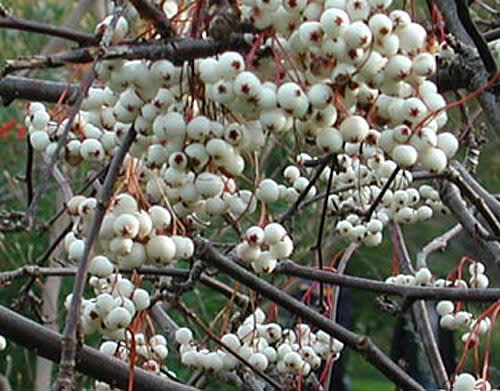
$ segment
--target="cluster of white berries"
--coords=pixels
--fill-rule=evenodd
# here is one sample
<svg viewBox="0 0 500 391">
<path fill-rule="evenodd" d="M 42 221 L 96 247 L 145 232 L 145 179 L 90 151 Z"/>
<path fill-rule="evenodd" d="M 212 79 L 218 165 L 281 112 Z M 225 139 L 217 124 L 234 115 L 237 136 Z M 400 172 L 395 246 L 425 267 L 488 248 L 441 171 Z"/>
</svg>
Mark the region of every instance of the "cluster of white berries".
<svg viewBox="0 0 500 391">
<path fill-rule="evenodd" d="M 352 242 L 362 243 L 371 247 L 378 246 L 382 241 L 382 230 L 391 221 L 401 224 L 411 224 L 430 220 L 435 212 L 446 214 L 449 210 L 441 203 L 438 191 L 427 185 L 422 185 L 417 189 L 408 185 L 412 180 L 412 175 L 406 172 L 395 178 L 393 186 L 385 191 L 377 207 L 373 212 L 368 221 L 364 215 L 379 196 L 382 190 L 378 185 L 365 185 L 355 190 L 350 190 L 351 198 L 346 198 L 345 193 L 330 196 L 331 203 L 327 204 L 333 213 L 344 210 L 348 211 L 358 205 L 362 205 L 360 214 L 353 211 L 337 222 L 336 231 L 343 237 Z M 387 180 L 387 176 L 394 163 L 390 161 L 385 161 L 390 169 L 383 173 L 386 167 L 380 167 L 378 175 L 381 181 Z M 358 172 L 365 172 L 369 176 L 367 167 L 363 165 Z M 356 178 L 356 174 L 352 173 L 352 178 Z"/>
<path fill-rule="evenodd" d="M 272 367 L 282 374 L 300 374 L 306 377 L 310 372 L 319 369 L 322 362 L 330 359 L 337 360 L 343 348 L 343 344 L 322 331 L 314 332 L 305 324 L 300 323 L 293 329 L 283 329 L 278 323 L 265 323 L 265 314 L 260 308 L 253 312 L 234 333 L 228 333 L 221 336 L 222 348 L 213 351 L 197 345 L 193 338 L 193 332 L 187 328 L 181 328 L 177 330 L 175 337 L 179 345 L 182 363 L 187 366 L 212 371 L 232 370 L 241 364 L 237 357 L 230 352 L 236 353 L 255 368 L 261 371 L 267 371 Z"/>
<path fill-rule="evenodd" d="M 263 147 L 269 134 L 282 137 L 293 128 L 314 141 L 320 153 L 337 152 L 341 170 L 332 174 L 333 186 L 353 186 L 332 196 L 328 205 L 332 214 L 340 213 L 337 229 L 346 239 L 377 247 L 382 241 L 382 228 L 391 220 L 401 223 L 411 223 L 429 219 L 435 209 L 445 210 L 437 197 L 426 197 L 411 186 L 414 178 L 407 170 L 417 164 L 432 172 L 442 171 L 459 146 L 452 133 L 437 133 L 446 121 L 443 99 L 432 82 L 425 79 L 435 71 L 435 58 L 425 49 L 426 31 L 401 10 L 387 11 L 391 2 L 333 1 L 310 4 L 288 0 L 254 2 L 249 0 L 243 4 L 242 13 L 259 28 L 274 27 L 279 34 L 276 42 L 265 40 L 261 46 L 271 46 L 278 56 L 294 63 L 297 69 L 281 76 L 281 82 L 267 72 L 265 61 L 274 63 L 274 58 L 259 58 L 259 64 L 248 64 L 238 52 L 226 52 L 217 57 L 195 60 L 194 75 L 186 65 L 177 66 L 167 60 L 110 60 L 102 62 L 98 70 L 99 84 L 91 87 L 71 128 L 65 148 L 65 159 L 74 166 L 84 160 L 104 162 L 113 154 L 128 129 L 133 125 L 138 134 L 126 164 L 133 158 L 145 194 L 150 202 L 159 203 L 168 200 L 173 214 L 192 223 L 211 226 L 213 217 L 231 213 L 235 218 L 254 212 L 257 200 L 267 204 L 282 200 L 293 203 L 309 184 L 308 169 L 301 173 L 301 163 L 313 157 L 305 152 L 299 154 L 294 164 L 283 171 L 287 186 L 269 178 L 261 180 L 254 192 L 240 188 L 238 178 L 246 167 L 246 158 Z M 54 122 L 41 103 L 31 103 L 26 120 L 34 149 L 51 155 L 68 120 Z M 113 248 L 135 256 L 119 255 L 123 262 L 142 263 L 147 255 L 143 245 L 127 235 L 112 238 Z M 366 212 L 396 167 L 402 168 L 370 220 L 366 222 L 356 211 Z M 202 83 L 205 94 L 202 98 L 216 105 L 216 113 L 229 110 L 232 116 L 216 115 L 202 108 L 198 97 L 190 96 L 192 83 Z M 112 41 L 118 43 L 127 33 L 128 27 L 125 19 L 120 17 Z M 171 241 L 161 236 L 151 240 L 151 245 L 169 246 Z M 315 197 L 318 186 L 311 186 L 306 199 Z M 330 176 L 331 168 L 327 167 L 321 175 L 322 183 Z M 101 31 L 111 22 L 109 17 L 97 27 Z M 194 100 L 187 110 L 185 98 Z"/>
<path fill-rule="evenodd" d="M 243 241 L 238 244 L 236 248 L 236 254 L 238 258 L 247 263 L 251 264 L 252 268 L 258 273 L 270 273 L 276 268 L 279 259 L 285 259 L 292 254 L 294 247 L 293 241 L 287 233 L 286 229 L 280 223 L 269 223 L 263 228 L 259 226 L 252 226 L 246 230 Z"/>
<path fill-rule="evenodd" d="M 452 387 L 452 391 L 491 391 L 493 388 L 491 384 L 488 380 L 481 378 L 477 378 L 473 375 L 469 373 L 464 372 L 456 375 L 453 382 Z"/>
<path fill-rule="evenodd" d="M 388 277 L 385 281 L 386 283 L 393 284 L 409 286 L 428 286 L 432 285 L 432 274 L 430 270 L 426 267 L 422 267 L 414 275 L 410 274 L 400 274 L 393 276 Z"/>
<path fill-rule="evenodd" d="M 125 362 L 129 362 L 132 353 L 135 358 L 134 362 L 146 370 L 154 373 L 159 376 L 167 376 L 161 370 L 168 355 L 167 340 L 163 335 L 158 334 L 151 336 L 148 340 L 143 333 L 137 333 L 133 335 L 131 333 L 127 333 L 126 339 L 121 341 L 106 340 L 100 344 L 99 351 L 106 355 L 114 357 Z M 105 382 L 97 381 L 94 383 L 95 391 L 110 391 L 115 389 Z M 168 369 L 168 376 L 175 378 L 176 374 Z"/>
<path fill-rule="evenodd" d="M 491 321 L 490 317 L 481 315 L 476 317 L 470 312 L 463 310 L 453 302 L 449 300 L 441 300 L 436 305 L 436 310 L 440 317 L 440 326 L 449 330 L 468 328 L 468 331 L 463 333 L 461 339 L 465 346 L 469 349 L 479 343 L 480 336 L 488 333 L 491 327 Z M 469 264 L 468 270 L 470 275 L 469 284 L 463 279 L 457 279 L 453 282 L 449 280 L 439 279 L 434 282 L 434 285 L 439 287 L 448 286 L 453 286 L 463 288 L 487 288 L 489 284 L 489 280 L 485 273 L 485 265 L 479 262 L 474 262 Z"/>
<path fill-rule="evenodd" d="M 137 313 L 148 308 L 151 302 L 150 296 L 148 291 L 144 289 L 136 287 L 133 282 L 119 274 L 114 273 L 104 278 L 99 278 L 95 276 L 90 276 L 90 285 L 93 286 L 96 297 L 89 299 L 82 299 L 81 323 L 84 334 L 88 335 L 96 332 L 108 338 L 116 340 L 124 340 L 126 335 L 126 329 L 129 327 Z M 68 310 L 72 299 L 72 293 L 66 297 L 65 304 L 65 308 Z"/>
<path fill-rule="evenodd" d="M 120 193 L 115 199 L 112 206 L 106 213 L 98 235 L 98 241 L 94 251 L 98 255 L 91 261 L 91 266 L 96 272 L 96 276 L 106 277 L 113 271 L 113 263 L 125 268 L 132 268 L 139 267 L 146 263 L 161 265 L 171 264 L 177 260 L 190 258 L 194 252 L 194 245 L 190 237 L 168 234 L 172 229 L 173 219 L 171 213 L 165 208 L 159 205 L 151 206 L 148 210 L 140 209 L 136 199 L 127 193 Z M 74 196 L 67 204 L 68 215 L 74 216 L 74 229 L 66 235 L 64 242 L 70 261 L 77 262 L 82 258 L 85 242 L 84 237 L 88 230 L 97 204 L 96 198 L 80 196 Z"/>
<path fill-rule="evenodd" d="M 82 301 L 82 326 L 85 334 L 90 334 L 96 331 L 109 338 L 123 340 L 126 334 L 125 330 L 131 323 L 136 313 L 148 308 L 150 304 L 150 293 L 146 290 L 138 287 L 132 282 L 115 271 L 117 265 L 124 268 L 136 268 L 146 264 L 167 265 L 182 259 L 190 258 L 194 252 L 194 244 L 189 237 L 169 234 L 173 220 L 169 210 L 159 205 L 151 206 L 147 211 L 139 208 L 136 199 L 126 192 L 115 196 L 112 206 L 106 212 L 89 264 L 89 284 L 94 290 L 96 297 Z M 67 204 L 68 214 L 74 218 L 74 229 L 65 236 L 64 243 L 70 261 L 77 263 L 82 259 L 85 245 L 85 235 L 91 223 L 97 204 L 95 199 L 82 196 L 75 196 Z M 66 307 L 70 304 L 71 296 L 67 297 Z"/>
</svg>

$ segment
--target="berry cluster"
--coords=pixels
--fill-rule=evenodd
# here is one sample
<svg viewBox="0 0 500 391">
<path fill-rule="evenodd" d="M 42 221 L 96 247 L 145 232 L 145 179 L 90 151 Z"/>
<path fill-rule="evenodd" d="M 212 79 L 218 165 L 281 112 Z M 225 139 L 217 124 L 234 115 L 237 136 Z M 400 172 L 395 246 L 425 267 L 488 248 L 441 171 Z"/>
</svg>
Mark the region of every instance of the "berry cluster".
<svg viewBox="0 0 500 391">
<path fill-rule="evenodd" d="M 105 341 L 100 344 L 99 351 L 109 356 L 115 357 L 124 362 L 128 362 L 133 352 L 135 359 L 136 365 L 140 365 L 144 369 L 152 372 L 159 376 L 172 377 L 176 377 L 175 373 L 169 370 L 165 373 L 161 371 L 168 354 L 167 341 L 164 336 L 157 334 L 147 339 L 144 334 L 140 333 L 133 335 L 128 333 L 125 339 L 119 342 L 109 340 Z M 114 391 L 119 389 L 113 388 L 107 383 L 99 381 L 94 381 L 94 387 L 96 391 Z"/>
<path fill-rule="evenodd" d="M 285 228 L 280 223 L 271 223 L 262 228 L 258 226 L 253 226 L 247 229 L 244 240 L 237 245 L 236 250 L 237 256 L 243 261 L 251 264 L 252 268 L 258 273 L 271 273 L 275 268 L 279 259 L 283 259 L 288 257 L 292 254 L 294 247 L 292 239 L 288 236 Z"/>
<path fill-rule="evenodd" d="M 95 275 L 99 277 L 107 277 L 113 270 L 113 263 L 125 268 L 140 267 L 146 263 L 158 265 L 168 265 L 178 260 L 190 258 L 194 251 L 194 245 L 190 237 L 169 234 L 173 229 L 172 215 L 167 209 L 159 205 L 153 205 L 146 210 L 140 209 L 135 198 L 127 193 L 121 193 L 115 197 L 114 203 L 106 213 L 98 235 L 98 241 L 94 251 L 96 257 L 91 260 L 91 270 L 95 269 Z M 66 235 L 64 242 L 70 262 L 78 262 L 82 258 L 86 235 L 92 220 L 97 203 L 96 199 L 91 197 L 75 196 L 67 204 L 68 213 L 74 217 L 74 229 Z"/>
<path fill-rule="evenodd" d="M 254 313 L 247 317 L 234 333 L 224 334 L 221 338 L 223 348 L 212 351 L 197 344 L 193 339 L 193 332 L 187 328 L 178 329 L 175 337 L 179 347 L 182 363 L 187 366 L 212 371 L 231 370 L 242 364 L 232 353 L 237 354 L 245 360 L 253 367 L 261 371 L 266 371 L 272 367 L 282 374 L 299 374 L 306 377 L 310 372 L 321 368 L 322 362 L 330 359 L 337 360 L 343 348 L 343 344 L 322 331 L 314 332 L 305 324 L 300 323 L 293 329 L 283 329 L 278 323 L 265 323 L 265 313 L 258 308 Z"/>
</svg>

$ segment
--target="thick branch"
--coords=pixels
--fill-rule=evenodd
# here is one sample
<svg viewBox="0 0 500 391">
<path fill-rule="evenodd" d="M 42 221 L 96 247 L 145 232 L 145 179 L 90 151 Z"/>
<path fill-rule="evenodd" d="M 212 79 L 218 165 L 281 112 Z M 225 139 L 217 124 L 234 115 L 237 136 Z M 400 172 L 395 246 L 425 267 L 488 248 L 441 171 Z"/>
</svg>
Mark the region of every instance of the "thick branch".
<svg viewBox="0 0 500 391">
<path fill-rule="evenodd" d="M 209 264 L 214 266 L 251 289 L 260 295 L 287 309 L 301 319 L 309 322 L 314 326 L 319 328 L 341 341 L 346 345 L 360 353 L 373 365 L 396 384 L 408 390 L 423 390 L 422 386 L 410 377 L 397 365 L 392 361 L 373 343 L 369 337 L 356 334 L 343 327 L 338 325 L 284 292 L 244 269 L 212 247 L 208 240 L 198 237 L 195 241 L 198 251 L 198 256 Z"/>
<path fill-rule="evenodd" d="M 174 32 L 170 22 L 167 18 L 165 13 L 156 6 L 151 1 L 147 0 L 129 0 L 142 18 L 148 21 L 152 22 L 156 29 L 160 34 L 164 38 L 168 38 L 174 35 Z"/>
<path fill-rule="evenodd" d="M 8 106 L 14 99 L 22 99 L 34 101 L 49 102 L 53 103 L 58 102 L 61 98 L 61 103 L 66 104 L 73 104 L 78 96 L 80 89 L 79 85 L 29 78 L 13 76 L 5 76 L 0 81 L 0 105 Z"/>
<path fill-rule="evenodd" d="M 57 363 L 60 356 L 62 338 L 60 334 L 46 328 L 0 305 L 0 334 L 12 341 L 30 350 L 34 351 L 39 355 Z M 82 373 L 122 389 L 127 389 L 129 376 L 129 368 L 127 364 L 87 346 L 82 346 L 77 355 L 76 369 Z M 135 368 L 135 374 L 134 383 L 137 390 L 177 390 L 182 391 L 195 390 L 194 388 L 177 383 L 165 377 L 161 377 L 140 368 Z"/>
</svg>

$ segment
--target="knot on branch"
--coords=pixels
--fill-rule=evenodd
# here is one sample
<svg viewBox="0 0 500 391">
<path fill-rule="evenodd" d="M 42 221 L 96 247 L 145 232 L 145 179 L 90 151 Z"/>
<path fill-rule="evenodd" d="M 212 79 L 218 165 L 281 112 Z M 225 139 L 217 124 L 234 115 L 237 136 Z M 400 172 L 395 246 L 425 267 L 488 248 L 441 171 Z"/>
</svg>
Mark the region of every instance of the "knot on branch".
<svg viewBox="0 0 500 391">
<path fill-rule="evenodd" d="M 360 335 L 357 340 L 356 344 L 357 348 L 360 352 L 364 352 L 368 351 L 370 346 L 370 342 L 371 342 L 369 337 L 365 335 Z"/>
</svg>

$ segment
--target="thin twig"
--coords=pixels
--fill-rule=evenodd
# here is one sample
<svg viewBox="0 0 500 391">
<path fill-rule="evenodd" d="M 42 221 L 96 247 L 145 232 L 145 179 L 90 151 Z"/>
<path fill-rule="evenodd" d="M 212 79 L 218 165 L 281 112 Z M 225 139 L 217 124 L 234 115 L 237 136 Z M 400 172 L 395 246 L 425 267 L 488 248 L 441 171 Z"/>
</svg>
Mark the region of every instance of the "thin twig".
<svg viewBox="0 0 500 391">
<path fill-rule="evenodd" d="M 390 187 L 396 176 L 400 170 L 400 167 L 396 167 L 387 180 L 384 184 L 381 190 L 376 198 L 372 203 L 366 213 L 365 218 L 366 221 L 369 221 L 372 215 L 384 196 L 387 191 Z"/>
<path fill-rule="evenodd" d="M 306 187 L 304 189 L 299 195 L 297 199 L 287 211 L 281 216 L 276 221 L 282 224 L 289 220 L 295 213 L 298 209 L 303 200 L 305 199 L 310 190 L 316 183 L 325 167 L 329 164 L 335 156 L 335 154 L 329 154 L 319 160 L 318 168 Z"/>
<path fill-rule="evenodd" d="M 460 224 L 456 224 L 455 226 L 443 234 L 435 238 L 426 245 L 417 253 L 416 260 L 416 265 L 417 269 L 427 266 L 427 258 L 432 252 L 444 250 L 447 246 L 449 241 L 462 231 L 462 227 Z"/>
<path fill-rule="evenodd" d="M 330 167 L 330 171 L 327 184 L 326 193 L 323 204 L 321 218 L 317 237 L 317 241 L 315 247 L 317 254 L 318 266 L 321 271 L 323 268 L 323 252 L 322 243 L 326 218 L 328 207 L 328 201 L 332 184 L 333 179 L 334 171 L 333 167 Z M 319 284 L 319 300 L 318 307 L 323 310 L 324 302 L 324 286 L 321 281 Z"/>
<path fill-rule="evenodd" d="M 98 38 L 94 35 L 78 31 L 65 27 L 55 27 L 52 25 L 24 19 L 15 16 L 11 14 L 8 14 L 0 17 L 0 28 L 6 28 L 24 31 L 37 33 L 50 36 L 57 37 L 76 42 L 81 46 L 89 46 L 97 44 Z"/>
</svg>

